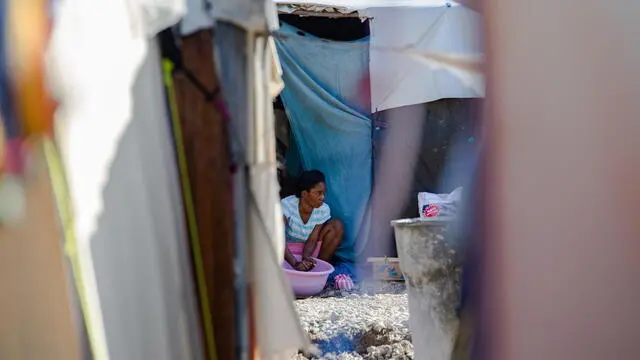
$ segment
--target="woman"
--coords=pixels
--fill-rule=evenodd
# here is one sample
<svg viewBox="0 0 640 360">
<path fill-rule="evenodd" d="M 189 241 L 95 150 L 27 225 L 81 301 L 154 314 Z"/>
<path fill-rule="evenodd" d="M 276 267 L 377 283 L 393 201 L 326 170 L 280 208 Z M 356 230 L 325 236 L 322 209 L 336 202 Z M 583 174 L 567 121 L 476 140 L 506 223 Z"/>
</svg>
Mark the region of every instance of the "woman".
<svg viewBox="0 0 640 360">
<path fill-rule="evenodd" d="M 328 262 L 343 239 L 343 223 L 337 219 L 332 219 L 329 206 L 324 202 L 326 187 L 324 174 L 318 170 L 304 171 L 298 179 L 296 194 L 282 199 L 281 204 L 284 217 L 286 242 L 285 259 L 292 267 L 299 271 L 309 271 L 316 265 L 312 256 Z M 299 261 L 293 254 L 302 255 Z"/>
</svg>

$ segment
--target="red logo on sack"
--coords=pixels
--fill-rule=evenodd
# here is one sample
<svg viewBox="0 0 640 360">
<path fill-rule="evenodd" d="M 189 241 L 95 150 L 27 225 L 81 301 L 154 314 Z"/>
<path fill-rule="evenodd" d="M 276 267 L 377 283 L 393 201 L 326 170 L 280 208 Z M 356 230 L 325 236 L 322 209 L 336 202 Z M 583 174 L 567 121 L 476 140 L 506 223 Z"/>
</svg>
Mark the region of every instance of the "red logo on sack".
<svg viewBox="0 0 640 360">
<path fill-rule="evenodd" d="M 425 217 L 429 217 L 428 218 L 437 216 L 440 212 L 440 207 L 432 204 L 433 205 L 424 206 L 423 209 L 423 213 Z"/>
</svg>

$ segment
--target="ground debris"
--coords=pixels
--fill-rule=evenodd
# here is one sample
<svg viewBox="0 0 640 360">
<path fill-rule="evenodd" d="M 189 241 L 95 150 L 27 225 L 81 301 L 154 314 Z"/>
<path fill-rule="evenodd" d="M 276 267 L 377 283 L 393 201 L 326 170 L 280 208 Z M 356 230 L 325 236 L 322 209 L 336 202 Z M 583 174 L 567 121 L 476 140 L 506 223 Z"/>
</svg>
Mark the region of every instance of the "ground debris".
<svg viewBox="0 0 640 360">
<path fill-rule="evenodd" d="M 303 328 L 309 335 L 312 342 L 320 351 L 320 356 L 307 356 L 299 354 L 293 359 L 302 360 L 315 358 L 334 360 L 365 359 L 369 360 L 386 359 L 413 359 L 414 355 L 408 323 L 409 315 L 405 283 L 383 282 L 370 282 L 358 286 L 352 291 L 327 290 L 315 297 L 296 301 L 296 306 Z"/>
</svg>

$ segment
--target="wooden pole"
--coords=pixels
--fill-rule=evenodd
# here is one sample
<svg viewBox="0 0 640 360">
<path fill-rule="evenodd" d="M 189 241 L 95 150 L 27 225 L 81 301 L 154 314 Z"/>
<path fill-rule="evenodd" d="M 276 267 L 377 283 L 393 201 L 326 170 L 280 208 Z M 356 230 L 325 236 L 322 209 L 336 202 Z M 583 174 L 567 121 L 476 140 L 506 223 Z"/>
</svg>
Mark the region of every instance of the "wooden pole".
<svg viewBox="0 0 640 360">
<path fill-rule="evenodd" d="M 229 146 L 227 138 L 227 120 L 221 108 L 217 105 L 219 98 L 207 99 L 205 94 L 183 72 L 177 71 L 174 80 L 190 180 L 196 215 L 202 259 L 204 264 L 208 302 L 214 329 L 217 359 L 236 359 L 236 337 L 234 313 L 235 306 L 235 295 L 233 261 L 234 254 L 233 235 L 233 214 Z M 182 38 L 181 46 L 183 65 L 211 92 L 219 87 L 219 80 L 214 70 L 213 37 L 211 30 L 203 30 Z"/>
</svg>

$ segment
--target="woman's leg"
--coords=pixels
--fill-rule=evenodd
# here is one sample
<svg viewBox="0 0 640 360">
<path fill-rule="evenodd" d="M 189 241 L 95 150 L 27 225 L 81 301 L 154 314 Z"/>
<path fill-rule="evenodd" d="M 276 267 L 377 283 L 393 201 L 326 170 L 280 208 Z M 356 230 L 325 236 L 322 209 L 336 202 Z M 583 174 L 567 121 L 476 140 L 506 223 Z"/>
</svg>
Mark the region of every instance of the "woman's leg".
<svg viewBox="0 0 640 360">
<path fill-rule="evenodd" d="M 319 236 L 319 240 L 322 241 L 321 248 L 319 253 L 318 258 L 325 261 L 329 261 L 342 241 L 343 236 L 344 232 L 344 228 L 343 224 L 340 220 L 336 219 L 332 219 L 324 224 L 322 228 Z"/>
</svg>

